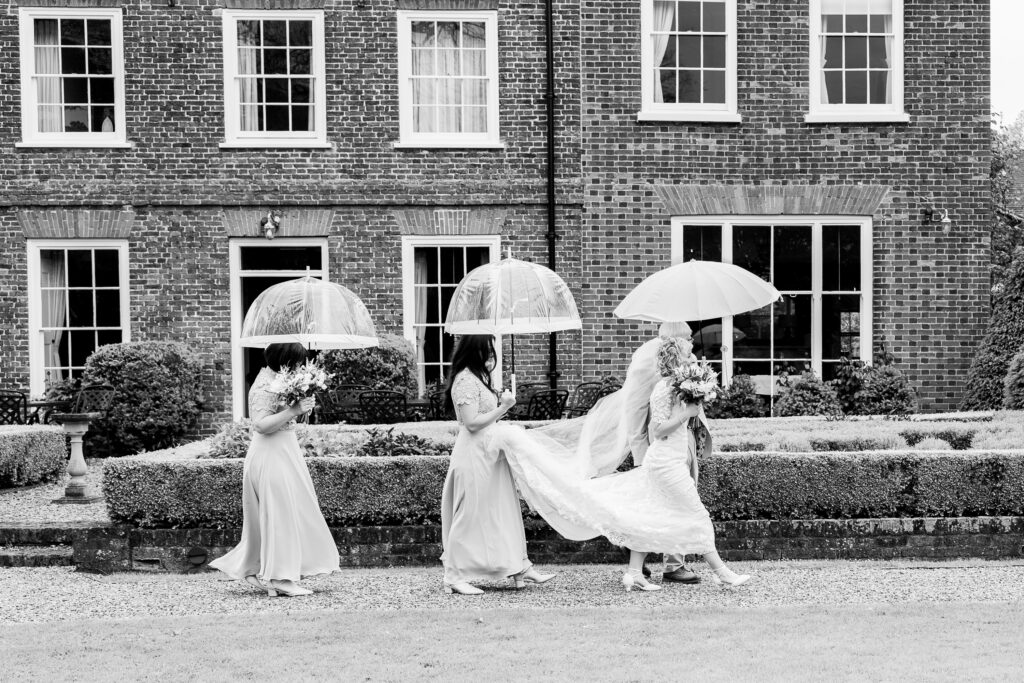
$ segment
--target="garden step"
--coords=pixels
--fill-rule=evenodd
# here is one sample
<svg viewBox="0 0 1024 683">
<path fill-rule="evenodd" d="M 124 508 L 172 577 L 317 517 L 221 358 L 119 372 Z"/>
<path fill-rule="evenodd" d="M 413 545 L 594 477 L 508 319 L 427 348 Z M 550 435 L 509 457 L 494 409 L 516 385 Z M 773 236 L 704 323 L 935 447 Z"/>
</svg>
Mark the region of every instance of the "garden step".
<svg viewBox="0 0 1024 683">
<path fill-rule="evenodd" d="M 37 567 L 70 566 L 74 564 L 71 546 L 61 546 L 29 545 L 27 546 L 0 546 L 0 568 L 23 567 Z"/>
<path fill-rule="evenodd" d="M 6 522 L 0 521 L 0 546 L 49 545 L 71 545 L 75 536 L 86 532 L 90 529 L 108 526 L 101 522 L 46 522 L 24 523 Z"/>
</svg>

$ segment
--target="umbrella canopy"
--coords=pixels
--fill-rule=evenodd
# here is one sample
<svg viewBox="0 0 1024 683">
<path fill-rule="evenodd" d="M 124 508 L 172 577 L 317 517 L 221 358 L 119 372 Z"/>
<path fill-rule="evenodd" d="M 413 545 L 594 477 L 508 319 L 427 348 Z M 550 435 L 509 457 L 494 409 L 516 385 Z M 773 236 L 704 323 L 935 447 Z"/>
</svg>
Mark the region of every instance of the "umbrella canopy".
<svg viewBox="0 0 1024 683">
<path fill-rule="evenodd" d="M 626 296 L 615 310 L 615 314 L 622 318 L 662 322 L 704 320 L 743 313 L 765 307 L 782 297 L 774 286 L 741 267 L 726 263 L 691 260 L 662 270 L 648 277 Z"/>
<path fill-rule="evenodd" d="M 358 296 L 343 286 L 306 276 L 271 286 L 258 296 L 246 314 L 240 339 L 242 346 L 262 348 L 272 343 L 300 343 L 310 349 L 346 349 L 378 346 L 376 331 L 367 309 Z"/>
<path fill-rule="evenodd" d="M 453 296 L 445 322 L 445 331 L 451 334 L 512 334 L 545 333 L 582 328 L 576 305 L 569 288 L 561 277 L 546 267 L 509 257 L 498 262 L 484 265 L 473 270 L 464 277 Z"/>
</svg>

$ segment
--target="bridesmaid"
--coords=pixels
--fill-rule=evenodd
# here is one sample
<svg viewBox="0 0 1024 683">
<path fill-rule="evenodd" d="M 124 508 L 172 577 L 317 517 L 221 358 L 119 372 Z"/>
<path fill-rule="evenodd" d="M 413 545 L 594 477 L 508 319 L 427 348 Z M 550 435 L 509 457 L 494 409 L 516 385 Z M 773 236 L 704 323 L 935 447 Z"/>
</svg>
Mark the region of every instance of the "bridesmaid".
<svg viewBox="0 0 1024 683">
<path fill-rule="evenodd" d="M 500 452 L 488 447 L 488 430 L 515 405 L 515 398 L 508 392 L 503 393 L 499 404 L 490 383 L 490 373 L 496 361 L 493 338 L 486 335 L 463 335 L 453 353 L 446 399 L 453 406 L 458 418 L 460 429 L 451 457 L 442 495 L 442 534 L 445 592 L 467 595 L 482 594 L 482 590 L 470 584 L 469 580 L 509 578 L 518 590 L 528 583 L 544 583 L 555 576 L 538 574 L 529 561 L 519 499 L 509 466 Z"/>
<path fill-rule="evenodd" d="M 313 592 L 296 584 L 301 578 L 339 571 L 339 557 L 336 545 L 320 510 L 316 493 L 294 431 L 294 419 L 312 410 L 315 400 L 308 398 L 284 407 L 270 387 L 280 370 L 297 367 L 305 362 L 307 354 L 302 344 L 269 344 L 264 353 L 267 364 L 260 372 L 249 392 L 249 412 L 252 423 L 252 439 L 244 464 L 243 483 L 243 524 L 241 541 L 236 548 L 209 565 L 233 577 L 265 590 L 270 597 L 308 595 Z"/>
</svg>

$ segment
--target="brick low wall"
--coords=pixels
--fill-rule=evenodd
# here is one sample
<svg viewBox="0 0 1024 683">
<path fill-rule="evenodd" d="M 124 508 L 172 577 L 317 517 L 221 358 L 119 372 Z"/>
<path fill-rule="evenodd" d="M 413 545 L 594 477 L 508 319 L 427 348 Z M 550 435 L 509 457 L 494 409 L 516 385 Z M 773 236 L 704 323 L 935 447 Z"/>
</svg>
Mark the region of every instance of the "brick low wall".
<svg viewBox="0 0 1024 683">
<path fill-rule="evenodd" d="M 967 517 L 959 518 L 906 518 L 838 520 L 763 520 L 716 523 L 718 547 L 725 560 L 834 559 L 943 559 L 966 558 L 1003 559 L 1024 557 L 1024 517 Z M 209 561 L 223 554 L 237 543 L 241 530 L 185 529 L 146 530 L 117 525 L 83 530 L 74 538 L 74 559 L 79 570 L 100 572 L 131 571 L 185 572 L 203 570 Z M 332 529 L 341 555 L 341 564 L 346 567 L 437 566 L 441 552 L 439 526 L 416 526 L 412 527 L 353 527 Z M 540 564 L 623 563 L 623 551 L 602 539 L 584 542 L 567 541 L 542 524 L 527 528 L 530 558 Z"/>
</svg>

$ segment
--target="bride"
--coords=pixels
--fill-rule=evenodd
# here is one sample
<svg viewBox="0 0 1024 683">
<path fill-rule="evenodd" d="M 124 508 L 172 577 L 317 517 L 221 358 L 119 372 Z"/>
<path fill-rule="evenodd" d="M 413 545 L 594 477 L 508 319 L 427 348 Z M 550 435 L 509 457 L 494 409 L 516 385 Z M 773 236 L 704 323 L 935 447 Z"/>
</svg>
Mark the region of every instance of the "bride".
<svg viewBox="0 0 1024 683">
<path fill-rule="evenodd" d="M 715 547 L 713 524 L 696 490 L 696 440 L 687 423 L 700 414 L 699 404 L 683 404 L 672 392 L 668 378 L 691 357 L 692 344 L 680 338 L 664 339 L 658 350 L 659 381 L 650 397 L 652 442 L 642 466 L 628 472 L 595 477 L 622 458 L 615 434 L 623 430 L 617 417 L 619 397 L 609 396 L 580 424 L 557 423 L 551 426 L 527 431 L 511 425 L 497 424 L 491 428 L 489 449 L 503 452 L 523 497 L 558 533 L 571 540 L 585 540 L 600 536 L 631 550 L 628 570 L 621 579 L 626 589 L 657 590 L 661 587 L 648 583 L 641 573 L 646 553 L 701 554 L 714 572 L 714 582 L 739 587 L 751 578 L 733 573 L 721 559 Z"/>
</svg>

